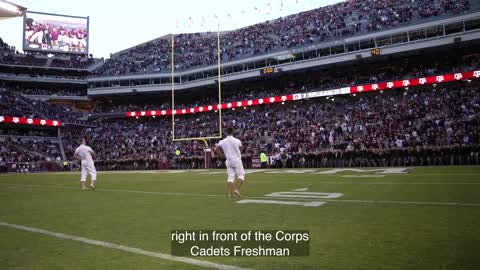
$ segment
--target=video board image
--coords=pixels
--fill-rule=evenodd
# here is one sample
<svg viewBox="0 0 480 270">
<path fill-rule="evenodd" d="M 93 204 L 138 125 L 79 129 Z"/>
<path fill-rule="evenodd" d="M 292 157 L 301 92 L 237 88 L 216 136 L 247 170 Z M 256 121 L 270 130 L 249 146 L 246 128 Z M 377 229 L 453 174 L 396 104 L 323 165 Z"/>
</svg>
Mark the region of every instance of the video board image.
<svg viewBox="0 0 480 270">
<path fill-rule="evenodd" d="M 88 54 L 88 17 L 77 17 L 31 12 L 27 12 L 24 19 L 24 38 L 23 49 L 33 51 L 58 52 L 65 53 Z"/>
</svg>

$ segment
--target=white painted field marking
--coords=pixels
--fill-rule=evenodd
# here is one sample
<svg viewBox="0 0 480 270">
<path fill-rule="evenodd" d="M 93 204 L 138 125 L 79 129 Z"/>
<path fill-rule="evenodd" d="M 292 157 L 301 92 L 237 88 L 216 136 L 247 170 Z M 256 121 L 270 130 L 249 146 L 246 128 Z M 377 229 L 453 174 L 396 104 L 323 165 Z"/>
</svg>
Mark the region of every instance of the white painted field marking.
<svg viewBox="0 0 480 270">
<path fill-rule="evenodd" d="M 325 202 L 317 201 L 306 202 L 290 201 L 270 200 L 266 200 L 246 199 L 242 199 L 244 200 L 237 201 L 237 203 L 242 204 L 250 203 L 261 204 L 271 204 L 290 205 L 296 205 L 310 207 L 317 207 L 322 205 L 326 203 Z"/>
<path fill-rule="evenodd" d="M 100 191 L 115 192 L 122 192 L 133 193 L 148 194 L 173 195 L 188 196 L 192 196 L 211 197 L 225 197 L 225 195 L 213 194 L 190 193 L 186 193 L 168 192 L 154 192 L 144 191 L 128 190 L 108 189 L 95 189 Z"/>
<path fill-rule="evenodd" d="M 223 174 L 227 174 L 224 172 L 202 172 L 199 174 L 208 175 L 212 175 Z"/>
<path fill-rule="evenodd" d="M 175 174 L 185 173 L 188 171 L 182 170 L 167 170 L 165 171 L 159 171 L 159 173 Z"/>
<path fill-rule="evenodd" d="M 248 270 L 250 269 L 229 265 L 221 264 L 200 260 L 183 257 L 180 257 L 158 252 L 149 251 L 138 248 L 131 247 L 108 242 L 91 239 L 79 236 L 72 235 L 54 232 L 46 230 L 30 227 L 2 222 L 0 222 L 0 226 L 12 228 L 25 231 L 37 233 L 55 237 L 57 238 L 71 240 L 93 245 L 114 249 L 136 254 L 145 255 L 145 256 L 154 257 L 166 260 L 179 262 L 198 266 L 212 269 L 229 270 Z"/>
<path fill-rule="evenodd" d="M 296 199 L 309 198 L 336 198 L 344 194 L 339 193 L 326 193 L 310 192 L 306 192 L 309 188 L 302 188 L 298 189 L 295 189 L 290 192 L 276 192 L 269 194 L 264 195 L 267 197 L 271 196 L 272 197 L 292 198 Z M 317 201 L 306 202 L 302 202 L 287 200 L 270 200 L 263 198 L 259 200 L 257 199 L 250 199 L 238 201 L 237 203 L 245 203 L 268 204 L 274 204 L 291 205 L 295 205 L 311 207 L 317 207 L 325 204 L 325 202 Z"/>
<path fill-rule="evenodd" d="M 365 169 L 345 168 L 338 168 L 340 169 L 335 169 L 324 171 L 316 172 L 312 174 L 316 174 L 327 175 L 335 174 L 341 172 L 346 172 L 350 171 L 357 172 L 376 172 L 376 174 L 404 174 L 408 173 L 408 168 L 387 168 L 369 169 Z"/>
<path fill-rule="evenodd" d="M 399 201 L 377 200 L 348 200 L 336 199 L 322 198 L 322 200 L 327 200 L 330 202 L 339 202 L 362 203 L 375 203 L 398 204 L 407 204 L 430 205 L 436 205 L 440 206 L 444 205 L 459 206 L 480 206 L 480 203 L 468 203 L 446 202 L 429 202 L 407 201 Z M 154 195 L 181 196 L 208 197 L 225 197 L 225 195 L 215 194 L 186 193 L 158 192 L 141 191 L 135 190 L 101 189 L 96 189 L 96 191 L 119 192 L 131 193 L 146 194 Z M 74 189 L 82 192 L 79 188 L 73 187 L 49 185 L 28 185 L 24 184 L 4 183 L 0 183 L 6 185 L 15 186 L 32 187 L 51 188 Z M 265 197 L 252 196 L 252 197 L 243 196 L 243 198 L 252 199 L 264 199 Z M 302 200 L 302 198 L 295 198 L 298 200 Z M 88 192 L 96 192 L 94 191 L 85 191 Z M 312 200 L 307 198 L 304 200 Z"/>
<path fill-rule="evenodd" d="M 245 174 L 248 174 L 257 173 L 269 171 L 268 169 L 246 169 L 245 172 Z"/>
<path fill-rule="evenodd" d="M 480 206 L 480 204 L 472 203 L 467 203 L 445 202 L 432 202 L 410 201 L 401 201 L 379 200 L 352 200 L 336 199 L 334 200 L 329 201 L 332 202 L 337 202 L 358 203 L 374 203 L 395 204 L 404 204 L 425 205 L 446 206 Z"/>
<path fill-rule="evenodd" d="M 272 192 L 274 193 L 267 194 L 264 196 L 271 197 L 292 198 L 304 198 L 323 199 L 334 199 L 343 196 L 343 194 L 341 193 L 332 193 L 312 192 Z"/>
<path fill-rule="evenodd" d="M 318 171 L 315 169 L 302 169 L 298 170 L 290 169 L 288 170 L 280 170 L 268 171 L 265 173 L 272 174 L 301 174 L 312 173 Z"/>
<path fill-rule="evenodd" d="M 114 189 L 104 189 L 98 188 L 94 191 L 118 192 L 133 193 L 143 194 L 162 195 L 173 195 L 188 196 L 211 197 L 225 197 L 225 195 L 213 194 L 190 193 L 165 192 L 145 191 L 134 190 Z M 16 184 L 10 183 L 9 185 L 15 186 L 32 187 L 36 187 L 43 188 L 41 187 L 49 188 L 53 188 L 70 189 L 79 190 L 80 192 L 80 188 L 72 187 L 57 185 L 45 185 L 23 184 Z M 0 183 L 1 184 L 8 184 L 6 183 Z"/>
<path fill-rule="evenodd" d="M 382 178 L 386 176 L 384 175 L 345 175 L 340 177 L 347 178 Z"/>
<path fill-rule="evenodd" d="M 309 184 L 329 184 L 350 185 L 480 185 L 480 182 L 345 182 L 317 181 L 313 182 L 307 181 L 300 181 L 296 182 L 281 182 L 279 183 L 296 184 L 300 183 Z M 270 181 L 262 181 L 262 183 L 270 183 Z"/>
<path fill-rule="evenodd" d="M 297 189 L 293 189 L 292 191 L 298 191 L 296 192 L 306 191 L 309 189 L 307 188 L 301 188 Z"/>
</svg>

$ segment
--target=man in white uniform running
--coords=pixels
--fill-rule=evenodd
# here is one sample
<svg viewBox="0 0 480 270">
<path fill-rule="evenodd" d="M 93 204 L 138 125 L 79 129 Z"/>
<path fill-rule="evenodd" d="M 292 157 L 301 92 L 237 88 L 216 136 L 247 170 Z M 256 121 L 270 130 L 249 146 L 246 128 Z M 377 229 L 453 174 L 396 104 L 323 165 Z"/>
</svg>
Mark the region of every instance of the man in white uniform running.
<svg viewBox="0 0 480 270">
<path fill-rule="evenodd" d="M 237 177 L 237 180 L 234 192 L 238 197 L 241 197 L 240 193 L 240 189 L 245 179 L 245 173 L 242 162 L 240 148 L 241 150 L 242 144 L 239 139 L 233 137 L 234 131 L 233 127 L 228 127 L 226 130 L 227 137 L 219 142 L 215 149 L 215 153 L 220 156 L 226 156 L 226 164 L 228 177 L 227 180 L 227 197 L 230 198 L 232 197 L 232 189 L 235 176 Z"/>
<path fill-rule="evenodd" d="M 91 178 L 91 183 L 89 187 L 93 190 L 95 189 L 96 174 L 96 170 L 94 164 L 92 156 L 94 157 L 95 153 L 90 147 L 86 145 L 86 141 L 83 137 L 80 142 L 80 146 L 75 150 L 74 157 L 81 160 L 81 176 L 82 190 L 87 190 L 86 184 L 87 174 L 90 174 Z"/>
</svg>

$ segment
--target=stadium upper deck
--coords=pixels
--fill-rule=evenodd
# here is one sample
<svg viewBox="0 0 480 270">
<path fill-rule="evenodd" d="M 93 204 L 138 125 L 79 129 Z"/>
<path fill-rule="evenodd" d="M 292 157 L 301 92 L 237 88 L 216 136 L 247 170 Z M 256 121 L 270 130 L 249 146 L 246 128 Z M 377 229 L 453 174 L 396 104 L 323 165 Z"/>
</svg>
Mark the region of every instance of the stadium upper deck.
<svg viewBox="0 0 480 270">
<path fill-rule="evenodd" d="M 290 49 L 323 42 L 330 40 L 335 40 L 369 32 L 389 29 L 394 27 L 446 16 L 462 14 L 470 11 L 470 0 L 424 0 L 420 1 L 400 0 L 385 0 L 373 1 L 361 0 L 359 1 L 347 1 L 274 20 L 250 26 L 221 34 L 221 62 L 226 62 L 274 52 L 280 50 Z M 117 53 L 93 73 L 102 76 L 110 76 L 132 74 L 159 73 L 171 70 L 171 44 L 170 36 L 165 36 Z M 215 64 L 217 60 L 217 36 L 210 33 L 179 34 L 175 39 L 176 54 L 175 59 L 176 69 L 180 71 Z"/>
</svg>

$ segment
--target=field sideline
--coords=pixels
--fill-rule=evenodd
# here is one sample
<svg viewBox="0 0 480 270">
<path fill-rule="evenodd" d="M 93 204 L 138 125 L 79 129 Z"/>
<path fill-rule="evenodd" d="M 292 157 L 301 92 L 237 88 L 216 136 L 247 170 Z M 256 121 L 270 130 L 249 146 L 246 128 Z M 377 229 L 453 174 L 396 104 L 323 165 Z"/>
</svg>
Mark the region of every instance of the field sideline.
<svg viewBox="0 0 480 270">
<path fill-rule="evenodd" d="M 97 191 L 81 191 L 79 187 L 79 173 L 25 174 L 0 175 L 0 263 L 2 269 L 320 269 L 478 269 L 480 262 L 477 249 L 480 242 L 480 166 L 426 167 L 410 168 L 402 173 L 389 173 L 385 171 L 346 171 L 333 174 L 324 174 L 328 169 L 250 171 L 242 191 L 244 199 L 226 199 L 225 194 L 226 171 L 222 170 L 144 172 L 99 172 Z M 310 256 L 285 258 L 263 257 L 227 257 L 179 258 L 170 256 L 170 230 L 310 230 Z M 292 205 L 254 202 L 266 200 L 281 201 Z M 324 198 L 323 193 L 342 194 L 335 198 Z"/>
</svg>

